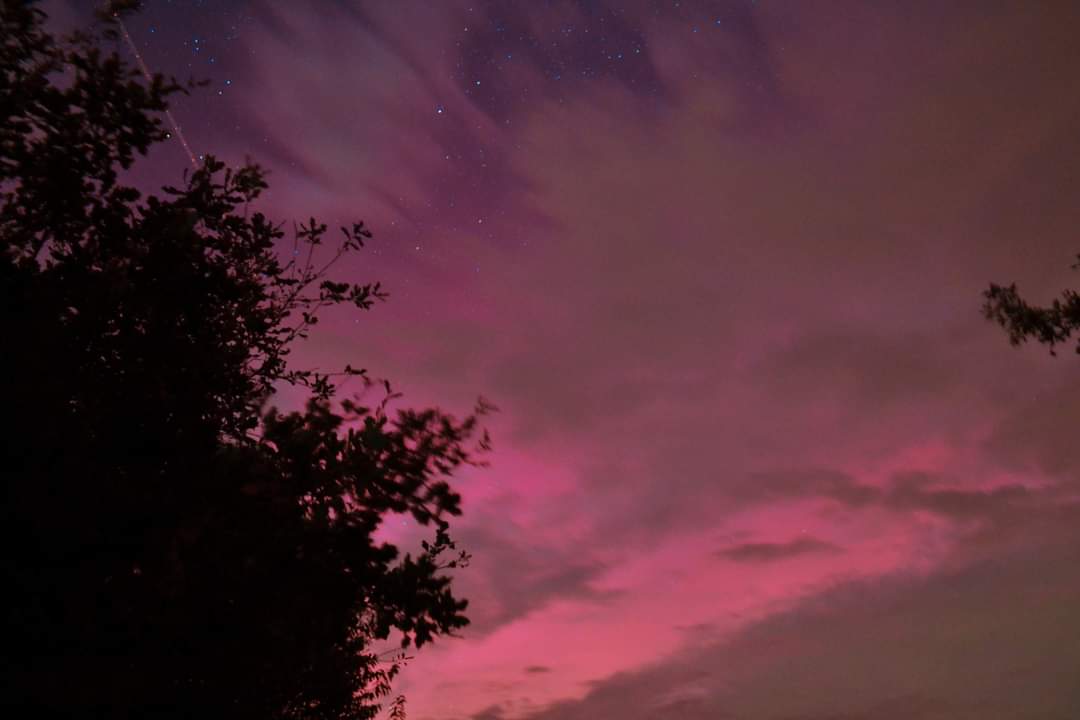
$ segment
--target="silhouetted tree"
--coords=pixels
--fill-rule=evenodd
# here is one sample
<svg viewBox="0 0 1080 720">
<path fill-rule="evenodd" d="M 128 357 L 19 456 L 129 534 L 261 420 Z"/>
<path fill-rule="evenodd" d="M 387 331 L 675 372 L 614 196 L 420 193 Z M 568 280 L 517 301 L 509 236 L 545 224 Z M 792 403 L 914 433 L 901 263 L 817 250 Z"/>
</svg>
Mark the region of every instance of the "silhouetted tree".
<svg viewBox="0 0 1080 720">
<path fill-rule="evenodd" d="M 118 717 L 366 718 L 373 715 L 408 649 L 465 626 L 465 603 L 452 593 L 446 570 L 465 560 L 448 535 L 447 517 L 460 513 L 460 499 L 445 479 L 487 446 L 485 435 L 473 443 L 485 405 L 461 421 L 433 409 L 389 412 L 390 390 L 368 406 L 357 399 L 332 405 L 335 377 L 352 375 L 371 386 L 364 371 L 347 367 L 338 375 L 294 368 L 287 362 L 291 347 L 317 322 L 320 309 L 345 302 L 365 310 L 384 295 L 379 285 L 336 282 L 326 274 L 338 257 L 361 248 L 370 234 L 360 222 L 348 229 L 325 263 L 318 262 L 327 227 L 313 220 L 298 227 L 285 263 L 277 256 L 284 232 L 252 206 L 266 185 L 257 165 L 232 170 L 210 157 L 178 187 L 147 198 L 122 181 L 122 171 L 169 135 L 160 120 L 169 96 L 184 89 L 157 76 L 149 85 L 114 53 L 101 50 L 100 35 L 116 37 L 109 17 L 101 17 L 98 35 L 51 36 L 35 1 L 0 0 L 0 377 L 5 427 L 0 458 L 4 481 L 4 706 Z M 408 515 L 434 531 L 418 555 L 404 554 L 373 535 L 390 512 Z M 267 401 L 281 382 L 308 386 L 313 396 L 303 412 L 266 411 Z M 378 655 L 377 641 L 389 639 L 400 648 L 388 658 Z"/>
<path fill-rule="evenodd" d="M 1069 341 L 1074 332 L 1080 333 L 1080 294 L 1072 290 L 1065 290 L 1060 299 L 1056 299 L 1047 307 L 1032 306 L 1021 297 L 1015 284 L 1004 286 L 993 284 L 984 293 L 984 313 L 987 318 L 996 322 L 1006 330 L 1013 345 L 1019 345 L 1029 339 L 1048 345 L 1051 354 L 1056 354 L 1055 346 Z M 1075 350 L 1080 355 L 1080 336 Z M 1080 255 L 1079 257 L 1074 269 L 1080 268 Z"/>
</svg>

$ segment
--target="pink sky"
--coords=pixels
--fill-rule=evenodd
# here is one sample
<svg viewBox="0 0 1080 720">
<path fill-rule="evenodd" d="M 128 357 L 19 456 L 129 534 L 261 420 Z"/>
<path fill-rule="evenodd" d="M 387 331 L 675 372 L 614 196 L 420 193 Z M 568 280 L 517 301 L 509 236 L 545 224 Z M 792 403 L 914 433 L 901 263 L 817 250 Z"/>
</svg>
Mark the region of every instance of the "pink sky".
<svg viewBox="0 0 1080 720">
<path fill-rule="evenodd" d="M 376 233 L 372 251 L 341 270 L 351 278 L 383 280 L 392 299 L 368 315 L 338 315 L 303 351 L 312 362 L 361 365 L 392 379 L 410 402 L 466 411 L 481 393 L 497 404 L 492 467 L 459 478 L 466 511 L 455 532 L 475 558 L 458 582 L 471 603 L 472 628 L 419 653 L 400 682 L 415 720 L 726 718 L 761 720 L 1072 719 L 1080 706 L 1080 441 L 1080 362 L 1031 347 L 1017 351 L 980 314 L 980 294 L 990 281 L 1014 281 L 1040 302 L 1079 280 L 1067 269 L 1079 249 L 1079 6 L 1069 3 L 810 2 L 626 3 L 619 16 L 644 39 L 648 69 L 552 85 L 549 67 L 524 51 L 472 82 L 470 58 L 503 51 L 491 29 L 504 15 L 525 28 L 592 27 L 584 8 L 612 3 L 440 3 L 246 3 L 226 110 L 179 106 L 192 144 L 237 159 L 251 153 L 273 168 L 271 208 L 278 217 L 364 218 Z M 230 112 L 243 119 L 240 137 L 215 124 Z M 567 75 L 588 61 L 567 55 Z M 410 527 L 387 530 L 409 542 Z"/>
</svg>

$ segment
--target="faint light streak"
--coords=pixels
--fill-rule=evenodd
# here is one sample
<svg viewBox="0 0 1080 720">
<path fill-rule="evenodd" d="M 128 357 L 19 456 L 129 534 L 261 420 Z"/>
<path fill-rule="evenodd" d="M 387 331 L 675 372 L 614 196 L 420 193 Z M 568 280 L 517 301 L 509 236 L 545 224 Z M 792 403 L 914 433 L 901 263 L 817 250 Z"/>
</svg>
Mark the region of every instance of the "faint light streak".
<svg viewBox="0 0 1080 720">
<path fill-rule="evenodd" d="M 131 36 L 123 20 L 118 14 L 114 14 L 123 36 L 136 61 L 138 67 L 148 83 L 153 83 L 153 77 L 149 70 Z M 165 115 L 176 137 L 179 141 L 193 168 L 198 170 L 198 163 L 187 141 L 179 124 L 170 110 L 166 108 Z"/>
</svg>

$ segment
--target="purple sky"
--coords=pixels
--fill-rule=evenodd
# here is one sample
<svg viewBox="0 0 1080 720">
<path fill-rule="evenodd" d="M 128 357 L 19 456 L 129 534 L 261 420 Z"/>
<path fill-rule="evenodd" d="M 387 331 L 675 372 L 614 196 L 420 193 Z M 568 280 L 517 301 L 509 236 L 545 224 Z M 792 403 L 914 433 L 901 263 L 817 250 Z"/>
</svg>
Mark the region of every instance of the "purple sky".
<svg viewBox="0 0 1080 720">
<path fill-rule="evenodd" d="M 456 532 L 475 558 L 458 579 L 475 621 L 464 636 L 420 653 L 400 682 L 415 720 L 643 720 L 662 717 L 756 720 L 1068 720 L 1080 709 L 1080 362 L 1032 347 L 1017 351 L 980 314 L 980 294 L 990 281 L 1013 281 L 1038 302 L 1079 281 L 1068 268 L 1080 246 L 1080 92 L 1080 3 L 979 1 L 413 2 L 150 0 L 129 26 L 151 68 L 211 82 L 174 106 L 193 149 L 238 161 L 249 154 L 273 170 L 267 208 L 280 219 L 319 217 L 334 225 L 362 217 L 376 233 L 371 250 L 340 270 L 350 280 L 383 280 L 392 298 L 368 315 L 336 315 L 303 350 L 304 360 L 333 367 L 348 362 L 392 379 L 410 403 L 466 411 L 479 393 L 495 402 L 493 466 L 460 478 L 466 513 Z M 155 172 L 178 174 L 186 161 L 169 145 L 153 156 Z M 393 525 L 388 533 L 410 543 L 415 531 Z"/>
</svg>

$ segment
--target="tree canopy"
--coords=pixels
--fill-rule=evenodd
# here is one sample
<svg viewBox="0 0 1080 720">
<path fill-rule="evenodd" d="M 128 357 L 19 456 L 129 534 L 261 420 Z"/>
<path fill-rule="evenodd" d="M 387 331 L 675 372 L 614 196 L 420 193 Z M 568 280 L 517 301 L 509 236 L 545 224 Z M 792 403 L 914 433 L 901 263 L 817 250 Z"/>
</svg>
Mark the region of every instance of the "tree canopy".
<svg viewBox="0 0 1080 720">
<path fill-rule="evenodd" d="M 169 135 L 161 119 L 170 97 L 186 89 L 159 76 L 148 83 L 103 41 L 115 37 L 114 19 L 103 14 L 95 31 L 55 38 L 35 1 L 0 0 L 0 320 L 5 334 L 0 360 L 5 424 L 0 461 L 4 477 L 5 705 L 109 716 L 364 718 L 374 716 L 406 651 L 466 626 L 466 602 L 453 593 L 447 570 L 467 559 L 450 538 L 448 520 L 462 509 L 448 478 L 489 447 L 479 425 L 486 403 L 461 420 L 436 409 L 392 411 L 390 386 L 371 401 L 334 399 L 338 377 L 355 376 L 371 391 L 366 372 L 348 366 L 335 373 L 293 367 L 289 354 L 327 307 L 348 303 L 363 311 L 386 295 L 378 283 L 342 283 L 330 277 L 338 258 L 360 250 L 372 235 L 361 222 L 343 229 L 340 243 L 329 244 L 327 227 L 313 218 L 297 226 L 292 238 L 257 209 L 265 173 L 255 164 L 233 169 L 210 157 L 175 186 L 147 196 L 124 182 L 124 171 Z M 405 514 L 431 529 L 432 539 L 413 555 L 377 538 L 375 532 L 388 514 Z M 281 412 L 268 406 L 275 389 L 284 382 L 307 387 L 312 397 L 303 411 Z"/>
<path fill-rule="evenodd" d="M 1069 342 L 1074 332 L 1077 336 L 1076 352 L 1080 355 L 1080 294 L 1073 290 L 1066 290 L 1048 306 L 1043 307 L 1030 305 L 1020 294 L 1015 284 L 1004 286 L 992 284 L 984 294 L 984 315 L 1005 329 L 1012 345 L 1019 345 L 1031 339 L 1048 346 L 1051 354 L 1056 354 L 1056 346 Z M 1080 269 L 1080 254 L 1078 256 L 1074 269 Z"/>
</svg>

